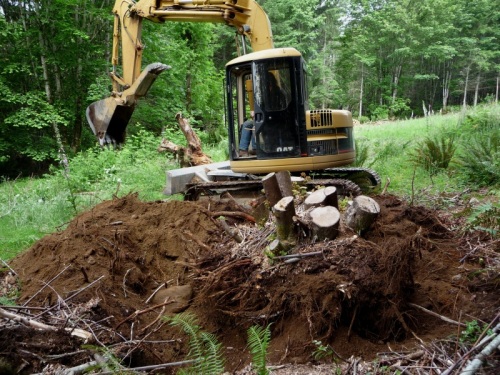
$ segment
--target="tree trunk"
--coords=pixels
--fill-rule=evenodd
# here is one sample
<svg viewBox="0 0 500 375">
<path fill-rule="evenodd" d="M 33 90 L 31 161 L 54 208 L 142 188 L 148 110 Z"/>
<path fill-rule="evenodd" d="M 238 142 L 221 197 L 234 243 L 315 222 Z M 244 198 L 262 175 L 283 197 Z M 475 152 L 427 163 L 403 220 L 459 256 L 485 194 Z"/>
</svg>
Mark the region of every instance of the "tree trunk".
<svg viewBox="0 0 500 375">
<path fill-rule="evenodd" d="M 470 67 L 469 65 L 466 69 L 466 74 L 464 88 L 463 106 L 464 111 L 465 110 L 467 105 L 467 94 L 469 75 Z"/>
<path fill-rule="evenodd" d="M 396 69 L 393 76 L 393 87 L 392 100 L 392 104 L 394 104 L 396 100 L 398 92 L 398 88 L 399 80 L 401 73 L 402 69 L 402 65 L 398 65 L 396 68 Z"/>
<path fill-rule="evenodd" d="M 480 73 L 479 71 L 477 76 L 475 88 L 474 101 L 474 107 L 476 107 L 478 103 L 479 90 L 480 82 Z"/>
<path fill-rule="evenodd" d="M 496 81 L 496 86 L 495 103 L 499 104 L 498 103 L 499 95 L 500 76 L 497 76 Z"/>
<path fill-rule="evenodd" d="M 48 66 L 47 66 L 45 54 L 46 50 L 46 44 L 41 31 L 39 31 L 39 40 L 41 51 L 41 60 L 44 82 L 46 97 L 49 104 L 53 104 L 53 98 L 49 80 Z M 62 164 L 66 174 L 69 174 L 69 163 L 64 147 L 62 140 L 61 134 L 58 126 L 56 122 L 52 120 L 52 125 L 57 144 L 59 149 L 59 156 L 61 164 Z"/>
<path fill-rule="evenodd" d="M 183 148 L 179 148 L 179 154 L 181 149 L 183 152 L 183 156 L 180 160 L 182 167 L 190 166 L 194 166 L 208 164 L 212 163 L 211 158 L 202 151 L 201 143 L 200 139 L 191 127 L 188 120 L 182 117 L 182 115 L 179 111 L 176 116 L 176 120 L 188 143 L 187 149 Z"/>
<path fill-rule="evenodd" d="M 360 120 L 362 116 L 363 106 L 363 101 L 364 77 L 364 65 L 362 62 L 361 71 L 361 82 L 360 87 L 359 106 L 359 110 L 358 119 Z"/>
<path fill-rule="evenodd" d="M 443 111 L 446 111 L 447 107 L 450 90 L 451 80 L 452 75 L 451 70 L 452 69 L 446 69 L 446 63 L 445 66 L 445 71 L 443 79 L 443 87 L 442 92 L 443 98 L 442 105 Z"/>
<path fill-rule="evenodd" d="M 325 88 L 327 87 L 327 80 L 326 76 L 327 64 L 327 58 L 326 60 L 327 52 L 327 35 L 326 30 L 323 34 L 323 59 L 322 80 L 322 87 Z M 327 97 L 328 96 L 324 95 L 322 101 L 322 108 L 327 108 L 326 103 Z"/>
<path fill-rule="evenodd" d="M 361 195 L 357 197 L 353 200 L 353 204 L 347 209 L 345 216 L 345 221 L 348 227 L 354 230 L 356 233 L 361 234 L 367 231 L 371 226 L 378 216 L 380 212 L 380 207 L 376 201 L 369 197 Z"/>
</svg>

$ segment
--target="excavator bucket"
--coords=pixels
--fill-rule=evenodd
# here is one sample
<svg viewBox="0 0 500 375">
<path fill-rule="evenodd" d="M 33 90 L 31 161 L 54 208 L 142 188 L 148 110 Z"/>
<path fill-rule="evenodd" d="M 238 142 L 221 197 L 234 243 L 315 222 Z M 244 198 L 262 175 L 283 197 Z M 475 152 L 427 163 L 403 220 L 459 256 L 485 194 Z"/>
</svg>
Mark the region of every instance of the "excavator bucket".
<svg viewBox="0 0 500 375">
<path fill-rule="evenodd" d="M 117 100 L 112 97 L 92 103 L 87 109 L 86 114 L 87 120 L 92 130 L 99 140 L 101 146 L 108 144 L 112 144 L 115 146 L 122 144 L 125 139 L 125 130 L 136 106 L 127 106 L 117 104 Z"/>
<path fill-rule="evenodd" d="M 86 115 L 89 125 L 94 133 L 98 138 L 101 146 L 111 144 L 116 147 L 125 142 L 126 128 L 135 108 L 135 104 L 138 98 L 145 96 L 159 74 L 170 67 L 160 63 L 154 63 L 147 66 L 129 88 L 124 91 L 120 98 L 111 97 L 92 103 L 86 110 Z"/>
</svg>

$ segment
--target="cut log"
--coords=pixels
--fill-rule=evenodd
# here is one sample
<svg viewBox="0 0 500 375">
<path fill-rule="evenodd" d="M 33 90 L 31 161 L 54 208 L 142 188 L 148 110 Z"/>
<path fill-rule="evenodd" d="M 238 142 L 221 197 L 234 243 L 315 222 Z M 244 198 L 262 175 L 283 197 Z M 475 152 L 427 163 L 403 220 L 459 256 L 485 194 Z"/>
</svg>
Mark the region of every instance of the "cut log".
<svg viewBox="0 0 500 375">
<path fill-rule="evenodd" d="M 337 208 L 330 206 L 326 206 L 322 207 L 318 207 L 313 209 L 309 212 L 310 219 L 311 219 L 310 223 L 313 235 L 320 241 L 325 240 L 331 240 L 336 238 L 338 234 L 339 229 L 340 217 L 340 213 Z"/>
<path fill-rule="evenodd" d="M 267 200 L 269 201 L 270 207 L 272 207 L 278 203 L 283 197 L 293 196 L 292 186 L 292 182 L 290 174 L 287 170 L 274 173 L 270 173 L 263 178 L 262 181 Z"/>
<path fill-rule="evenodd" d="M 285 197 L 291 196 L 295 195 L 293 193 L 291 176 L 289 171 L 280 171 L 276 173 L 276 177 L 281 194 L 282 198 Z"/>
<path fill-rule="evenodd" d="M 277 203 L 273 206 L 273 212 L 276 218 L 276 224 L 277 236 L 280 241 L 286 241 L 290 238 L 294 237 L 293 229 L 294 225 L 293 217 L 295 216 L 295 211 L 294 200 L 293 196 L 289 196 L 283 198 Z"/>
<path fill-rule="evenodd" d="M 332 206 L 338 209 L 338 202 L 337 189 L 333 185 L 328 187 L 317 190 L 312 193 L 305 199 L 304 203 L 304 207 L 306 210 L 313 207 L 326 206 Z"/>
<path fill-rule="evenodd" d="M 283 198 L 279 189 L 278 181 L 277 180 L 276 173 L 272 172 L 265 176 L 262 180 L 263 187 L 265 192 L 266 198 L 268 200 L 270 207 L 274 206 Z"/>
<path fill-rule="evenodd" d="M 346 225 L 355 231 L 356 233 L 361 234 L 369 230 L 369 229 L 380 213 L 380 207 L 378 203 L 373 199 L 369 197 L 361 195 L 353 199 L 353 203 L 347 210 L 345 215 L 345 219 Z"/>
</svg>

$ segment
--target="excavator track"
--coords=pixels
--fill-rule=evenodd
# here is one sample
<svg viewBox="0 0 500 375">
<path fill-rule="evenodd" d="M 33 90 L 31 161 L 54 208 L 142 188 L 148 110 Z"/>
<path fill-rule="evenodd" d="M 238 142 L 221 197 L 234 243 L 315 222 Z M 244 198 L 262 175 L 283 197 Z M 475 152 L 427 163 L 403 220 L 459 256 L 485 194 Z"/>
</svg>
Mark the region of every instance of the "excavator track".
<svg viewBox="0 0 500 375">
<path fill-rule="evenodd" d="M 232 192 L 238 191 L 257 192 L 262 189 L 262 180 L 237 180 L 235 181 L 218 181 L 187 184 L 185 193 L 184 194 L 184 200 L 194 201 L 199 199 L 200 195 L 210 196 L 219 195 L 222 193 L 227 191 Z"/>
<path fill-rule="evenodd" d="M 188 184 L 187 189 L 184 195 L 184 200 L 197 201 L 201 195 L 208 196 L 213 196 L 222 194 L 224 192 L 243 192 L 257 196 L 263 188 L 262 182 L 259 178 L 258 180 L 247 180 L 225 181 L 203 182 Z M 305 181 L 304 183 L 310 190 L 320 187 L 335 186 L 338 190 L 339 195 L 346 196 L 351 196 L 355 197 L 363 193 L 361 189 L 356 183 L 346 179 L 315 179 L 313 180 Z"/>
<path fill-rule="evenodd" d="M 316 180 L 307 181 L 306 186 L 311 190 L 315 188 L 333 186 L 337 188 L 339 195 L 346 196 L 351 196 L 355 197 L 362 194 L 361 188 L 355 183 L 349 180 L 345 179 L 314 179 Z"/>
<path fill-rule="evenodd" d="M 367 185 L 371 188 L 375 188 L 381 186 L 381 179 L 377 172 L 368 168 L 356 167 L 348 167 L 344 168 L 328 168 L 320 172 L 320 176 L 327 176 L 333 178 L 337 178 L 346 179 L 355 183 L 363 187 Z"/>
</svg>

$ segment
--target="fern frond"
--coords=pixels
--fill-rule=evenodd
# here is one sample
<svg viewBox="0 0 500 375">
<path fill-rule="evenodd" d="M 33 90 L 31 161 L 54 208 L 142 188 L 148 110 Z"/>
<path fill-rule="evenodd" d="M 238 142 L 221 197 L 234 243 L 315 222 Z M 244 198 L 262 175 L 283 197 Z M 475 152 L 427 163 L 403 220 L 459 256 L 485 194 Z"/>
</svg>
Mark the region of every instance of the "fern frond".
<svg viewBox="0 0 500 375">
<path fill-rule="evenodd" d="M 205 374 L 216 375 L 224 373 L 224 360 L 221 351 L 222 344 L 218 342 L 217 337 L 213 334 L 205 332 L 200 332 L 200 338 L 204 344 L 205 354 L 205 359 L 203 362 L 203 368 L 201 373 Z"/>
<path fill-rule="evenodd" d="M 190 352 L 189 350 L 188 358 L 196 361 L 192 367 L 188 368 L 182 369 L 181 373 L 186 375 L 190 374 L 203 375 L 218 375 L 224 373 L 224 362 L 221 351 L 222 346 L 218 341 L 216 336 L 210 333 L 202 332 L 199 325 L 196 316 L 190 313 L 182 313 L 170 318 L 165 319 L 170 321 L 170 325 L 180 327 L 184 333 L 188 335 Z"/>
<path fill-rule="evenodd" d="M 186 312 L 184 313 L 178 314 L 171 318 L 169 318 L 170 322 L 170 325 L 180 327 L 184 333 L 188 335 L 189 339 L 189 346 L 190 350 L 188 356 L 190 358 L 195 359 L 199 359 L 203 357 L 203 344 L 199 337 L 200 328 L 197 323 L 198 323 L 196 316 L 190 313 Z"/>
<path fill-rule="evenodd" d="M 266 361 L 267 351 L 269 344 L 271 336 L 270 328 L 270 324 L 265 328 L 258 326 L 254 326 L 250 327 L 247 331 L 248 337 L 248 345 L 250 352 L 252 356 L 252 363 L 255 370 L 257 371 L 258 375 L 265 375 L 269 374 L 269 370 L 266 367 Z"/>
</svg>

